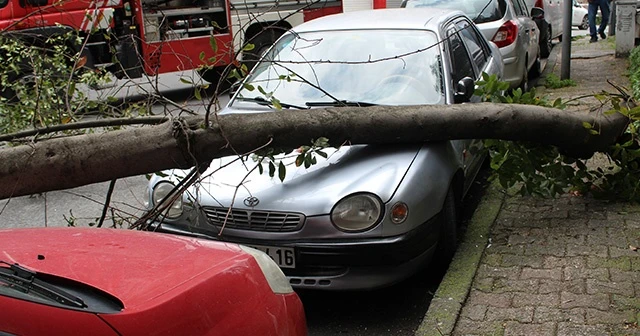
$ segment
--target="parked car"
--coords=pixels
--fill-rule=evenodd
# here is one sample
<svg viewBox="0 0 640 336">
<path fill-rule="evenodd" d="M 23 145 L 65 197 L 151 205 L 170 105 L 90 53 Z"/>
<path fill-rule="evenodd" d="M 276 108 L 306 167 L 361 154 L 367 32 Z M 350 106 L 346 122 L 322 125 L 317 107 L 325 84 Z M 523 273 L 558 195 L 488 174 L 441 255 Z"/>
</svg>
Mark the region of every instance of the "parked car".
<svg viewBox="0 0 640 336">
<path fill-rule="evenodd" d="M 504 81 L 509 82 L 511 88 L 519 87 L 524 91 L 528 91 L 529 79 L 539 76 L 541 71 L 539 40 L 539 32 L 537 26 L 522 0 L 404 0 L 401 7 L 412 8 L 429 7 L 459 9 L 472 19 L 487 39 L 494 42 L 500 49 L 504 63 Z"/>
<path fill-rule="evenodd" d="M 269 253 L 283 270 L 293 287 L 334 290 L 370 289 L 391 285 L 427 266 L 437 248 L 445 259 L 455 252 L 458 226 L 457 216 L 463 197 L 477 174 L 483 158 L 481 140 L 456 140 L 427 143 L 387 145 L 348 145 L 325 149 L 323 155 L 316 155 L 314 165 L 294 165 L 298 151 L 276 157 L 288 168 L 284 181 L 267 176 L 267 162 L 262 175 L 254 162 L 227 157 L 212 162 L 200 183 L 190 188 L 152 226 L 154 230 L 203 236 L 250 245 Z M 498 47 L 487 41 L 463 12 L 441 9 L 383 9 L 340 14 L 319 18 L 295 27 L 280 38 L 255 68 L 221 114 L 246 113 L 275 113 L 269 96 L 277 97 L 283 108 L 308 108 L 331 107 L 338 116 L 341 106 L 448 104 L 479 101 L 473 94 L 476 81 L 485 73 L 502 76 L 502 61 Z M 153 176 L 150 181 L 150 206 L 161 204 L 185 171 L 174 170 Z"/>
<path fill-rule="evenodd" d="M 528 8 L 541 8 L 544 12 L 543 17 L 537 17 L 536 22 L 540 31 L 540 41 L 541 57 L 545 58 L 548 57 L 553 46 L 552 40 L 556 38 L 562 39 L 563 30 L 563 23 L 564 9 L 561 0 L 525 0 Z"/>
<path fill-rule="evenodd" d="M 573 0 L 572 26 L 577 27 L 582 30 L 585 30 L 589 28 L 588 15 L 588 10 L 581 5 L 577 0 Z"/>
<path fill-rule="evenodd" d="M 301 302 L 276 264 L 263 252 L 236 244 L 156 233 L 115 229 L 75 228 L 0 229 L 0 335 L 274 335 L 306 336 L 305 316 Z"/>
</svg>

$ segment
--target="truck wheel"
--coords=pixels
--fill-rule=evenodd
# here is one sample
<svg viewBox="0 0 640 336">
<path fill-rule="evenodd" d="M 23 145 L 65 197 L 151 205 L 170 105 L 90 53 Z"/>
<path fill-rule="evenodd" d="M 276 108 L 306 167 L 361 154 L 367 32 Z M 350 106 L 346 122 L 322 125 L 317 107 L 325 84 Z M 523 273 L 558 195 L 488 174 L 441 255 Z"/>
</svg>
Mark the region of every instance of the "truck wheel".
<svg viewBox="0 0 640 336">
<path fill-rule="evenodd" d="M 222 92 L 227 91 L 231 86 L 237 79 L 233 78 L 228 78 L 228 73 L 230 72 L 225 72 L 226 67 L 212 67 L 214 68 L 203 69 L 199 69 L 198 72 L 202 79 L 214 85 L 218 85 L 219 93 Z M 229 67 L 234 65 L 228 65 Z"/>
<path fill-rule="evenodd" d="M 541 30 L 540 35 L 540 53 L 542 58 L 547 58 L 550 54 L 551 50 L 553 46 L 552 43 L 551 32 L 551 28 L 548 24 L 544 24 Z"/>
<path fill-rule="evenodd" d="M 285 31 L 278 29 L 267 29 L 257 35 L 246 42 L 254 45 L 254 49 L 243 53 L 243 63 L 247 65 L 248 70 L 251 70 L 268 49 Z"/>
</svg>

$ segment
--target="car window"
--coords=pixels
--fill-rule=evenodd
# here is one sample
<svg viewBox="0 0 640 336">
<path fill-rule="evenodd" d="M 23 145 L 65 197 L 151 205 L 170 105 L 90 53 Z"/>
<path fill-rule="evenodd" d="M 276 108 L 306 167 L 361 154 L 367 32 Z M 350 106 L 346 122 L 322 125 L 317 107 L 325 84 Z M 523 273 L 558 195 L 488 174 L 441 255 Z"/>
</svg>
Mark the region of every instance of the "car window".
<svg viewBox="0 0 640 336">
<path fill-rule="evenodd" d="M 467 77 L 475 78 L 472 64 L 469 58 L 469 54 L 465 46 L 455 28 L 449 29 L 447 34 L 448 38 L 448 43 L 451 55 L 452 71 L 452 76 L 455 83 L 459 82 L 462 78 Z"/>
<path fill-rule="evenodd" d="M 530 16 L 530 8 L 528 8 L 527 3 L 525 1 L 521 0 L 515 0 L 519 2 L 520 2 L 520 6 L 521 6 L 524 12 L 524 16 Z"/>
<path fill-rule="evenodd" d="M 521 2 L 517 0 L 513 0 L 512 3 L 514 10 L 514 11 L 518 17 L 525 16 L 526 16 L 524 8 L 523 9 L 522 4 Z"/>
<path fill-rule="evenodd" d="M 283 36 L 265 56 L 246 81 L 257 89 L 251 90 L 245 86 L 238 93 L 238 98 L 232 102 L 232 106 L 245 106 L 253 100 L 274 97 L 283 103 L 304 107 L 309 104 L 326 103 L 337 100 L 354 101 L 385 105 L 402 105 L 439 104 L 444 102 L 443 74 L 440 50 L 436 33 L 426 30 L 400 30 L 366 29 L 295 33 Z"/>
<path fill-rule="evenodd" d="M 486 44 L 480 37 L 478 32 L 471 23 L 465 20 L 461 20 L 456 23 L 456 27 L 463 40 L 469 51 L 471 56 L 479 71 L 483 70 L 486 64 L 488 58 L 489 52 L 488 46 Z"/>
<path fill-rule="evenodd" d="M 496 21 L 501 19 L 505 16 L 507 8 L 506 0 L 406 0 L 401 5 L 401 7 L 411 8 L 424 7 L 432 7 L 461 10 L 471 19 L 476 23 L 480 23 Z"/>
</svg>

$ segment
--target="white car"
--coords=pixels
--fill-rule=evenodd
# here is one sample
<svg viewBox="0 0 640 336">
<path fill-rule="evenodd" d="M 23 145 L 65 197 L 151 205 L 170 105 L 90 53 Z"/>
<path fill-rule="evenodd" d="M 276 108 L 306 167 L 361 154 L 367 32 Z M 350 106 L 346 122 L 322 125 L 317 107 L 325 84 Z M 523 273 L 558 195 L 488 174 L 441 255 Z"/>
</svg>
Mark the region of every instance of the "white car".
<svg viewBox="0 0 640 336">
<path fill-rule="evenodd" d="M 540 30 L 540 48 L 541 56 L 544 58 L 548 57 L 551 51 L 553 45 L 552 40 L 556 38 L 562 38 L 563 30 L 563 16 L 564 10 L 562 0 L 525 0 L 526 5 L 529 10 L 535 7 L 540 8 L 544 11 L 544 18 L 535 20 Z"/>
<path fill-rule="evenodd" d="M 585 30 L 589 28 L 588 15 L 588 10 L 582 6 L 575 0 L 573 0 L 572 26 L 577 27 L 582 30 Z"/>
<path fill-rule="evenodd" d="M 533 18 L 543 16 L 540 9 L 526 9 L 525 0 L 404 0 L 400 7 L 413 9 L 418 8 L 437 8 L 460 9 L 475 23 L 486 39 L 495 43 L 499 48 L 504 64 L 504 81 L 509 83 L 511 89 L 520 88 L 526 92 L 529 88 L 529 79 L 539 77 L 541 70 L 540 58 L 542 54 L 539 47 L 542 34 Z"/>
</svg>

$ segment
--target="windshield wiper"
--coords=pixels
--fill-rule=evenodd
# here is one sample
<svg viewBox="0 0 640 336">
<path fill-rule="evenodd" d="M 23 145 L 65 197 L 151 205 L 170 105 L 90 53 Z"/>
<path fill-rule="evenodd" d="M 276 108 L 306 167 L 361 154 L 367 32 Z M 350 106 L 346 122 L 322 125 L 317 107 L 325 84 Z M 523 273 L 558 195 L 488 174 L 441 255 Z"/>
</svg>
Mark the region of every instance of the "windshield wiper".
<svg viewBox="0 0 640 336">
<path fill-rule="evenodd" d="M 256 103 L 260 105 L 273 107 L 274 103 L 265 99 L 262 97 L 237 97 L 236 100 L 252 102 Z M 291 104 L 284 103 L 282 102 L 278 102 L 281 107 L 284 108 L 306 109 L 308 109 L 308 107 L 303 107 Z"/>
<path fill-rule="evenodd" d="M 31 291 L 39 295 L 50 299 L 61 304 L 78 308 L 86 308 L 87 306 L 82 299 L 77 297 L 62 290 L 46 283 L 36 277 L 38 273 L 16 264 L 10 264 L 0 260 L 0 264 L 6 264 L 10 268 L 0 267 L 0 281 L 6 283 L 10 287 L 21 291 L 24 293 L 28 293 Z"/>
<path fill-rule="evenodd" d="M 347 106 L 364 107 L 373 106 L 377 106 L 378 104 L 367 102 L 354 101 L 342 100 L 336 100 L 334 101 L 324 101 L 310 102 L 306 102 L 305 105 L 311 107 L 319 107 L 328 106 L 332 107 Z"/>
</svg>

